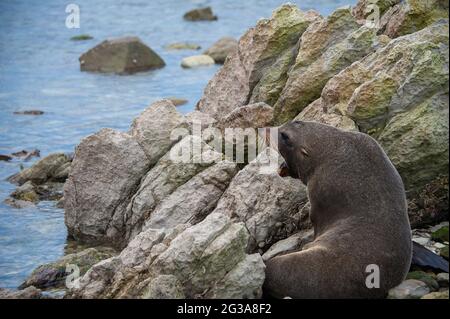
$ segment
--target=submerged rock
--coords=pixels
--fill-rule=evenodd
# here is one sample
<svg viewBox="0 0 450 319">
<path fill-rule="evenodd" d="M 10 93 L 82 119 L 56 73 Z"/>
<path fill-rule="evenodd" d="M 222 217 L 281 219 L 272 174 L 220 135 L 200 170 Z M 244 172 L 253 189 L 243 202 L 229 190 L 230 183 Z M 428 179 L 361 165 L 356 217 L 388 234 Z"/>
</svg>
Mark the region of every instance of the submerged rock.
<svg viewBox="0 0 450 319">
<path fill-rule="evenodd" d="M 215 62 L 215 63 L 222 64 L 224 63 L 227 57 L 237 50 L 238 45 L 238 41 L 236 39 L 229 37 L 224 37 L 220 39 L 204 52 L 203 54 L 207 55 L 213 58 Z"/>
<path fill-rule="evenodd" d="M 84 41 L 93 39 L 93 37 L 87 34 L 82 34 L 80 35 L 74 36 L 70 38 L 70 40 L 75 41 Z"/>
<path fill-rule="evenodd" d="M 202 8 L 194 9 L 184 14 L 184 19 L 190 21 L 213 21 L 218 19 L 216 15 L 214 15 L 212 10 L 211 7 L 204 7 L 206 8 Z"/>
<path fill-rule="evenodd" d="M 95 248 L 90 248 L 81 252 L 67 255 L 56 261 L 51 263 L 42 265 L 35 269 L 32 273 L 19 288 L 22 289 L 32 286 L 43 289 L 52 288 L 60 288 L 65 287 L 67 277 L 76 268 L 69 268 L 72 267 L 77 267 L 80 277 L 95 264 L 112 256 L 112 251 L 108 250 L 99 250 Z"/>
<path fill-rule="evenodd" d="M 200 50 L 201 48 L 201 46 L 193 43 L 183 42 L 176 42 L 178 43 L 173 43 L 165 46 L 165 49 L 168 50 Z"/>
<path fill-rule="evenodd" d="M 44 112 L 40 110 L 26 110 L 22 111 L 15 111 L 14 114 L 19 115 L 40 115 L 44 114 Z"/>
<path fill-rule="evenodd" d="M 104 41 L 80 56 L 79 58 L 81 71 L 108 73 L 129 74 L 164 67 L 165 63 L 154 51 L 144 44 L 136 37 L 123 37 Z"/>
<path fill-rule="evenodd" d="M 40 290 L 35 287 L 31 286 L 32 287 L 28 287 L 25 289 L 16 291 L 0 288 L 0 299 L 45 299 L 45 298 L 42 294 L 41 290 Z"/>
<path fill-rule="evenodd" d="M 213 58 L 207 55 L 195 55 L 197 56 L 193 56 L 187 57 L 182 59 L 181 64 L 182 68 L 193 68 L 203 66 L 209 66 L 214 64 L 215 63 Z"/>
<path fill-rule="evenodd" d="M 21 185 L 29 181 L 39 185 L 45 183 L 49 181 L 64 181 L 68 176 L 60 173 L 62 169 L 66 169 L 68 163 L 69 167 L 70 165 L 71 158 L 67 155 L 63 153 L 55 153 L 47 156 L 43 158 L 34 164 L 30 167 L 25 169 L 18 173 L 8 178 L 10 182 Z"/>
</svg>

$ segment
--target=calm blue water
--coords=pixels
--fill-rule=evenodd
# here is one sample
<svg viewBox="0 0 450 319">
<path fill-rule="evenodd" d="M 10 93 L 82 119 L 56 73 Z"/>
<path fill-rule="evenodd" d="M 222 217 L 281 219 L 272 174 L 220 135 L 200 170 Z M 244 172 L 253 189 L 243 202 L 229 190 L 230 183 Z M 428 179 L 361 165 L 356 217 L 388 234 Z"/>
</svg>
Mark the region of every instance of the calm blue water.
<svg viewBox="0 0 450 319">
<path fill-rule="evenodd" d="M 204 87 L 217 70 L 218 66 L 187 70 L 182 69 L 179 65 L 182 58 L 197 53 L 193 51 L 165 51 L 164 46 L 174 42 L 187 41 L 199 44 L 204 50 L 222 36 L 238 37 L 262 17 L 269 17 L 273 9 L 286 1 L 279 0 L 230 0 L 224 1 L 182 0 L 145 0 L 123 1 L 104 0 L 100 1 L 84 0 L 63 1 L 57 0 L 36 1 L 24 0 L 0 1 L 0 154 L 7 154 L 24 149 L 40 149 L 42 157 L 57 151 L 71 152 L 81 138 L 105 127 L 127 130 L 132 119 L 153 102 L 162 98 L 172 96 L 188 99 L 189 103 L 178 109 L 184 113 L 191 111 L 202 93 Z M 66 240 L 63 211 L 54 207 L 52 202 L 39 203 L 38 207 L 18 210 L 5 205 L 3 201 L 15 188 L 4 179 L 19 170 L 20 161 L 6 162 L 0 161 L 0 287 L 16 288 L 36 266 L 56 259 L 62 255 Z M 106 38 L 136 34 L 168 63 L 164 69 L 127 76 L 92 74 L 80 72 L 78 58 L 84 52 Z M 303 9 L 315 9 L 325 15 L 344 5 L 353 5 L 357 0 L 298 0 L 293 2 Z M 195 7 L 210 4 L 220 20 L 213 22 L 185 22 L 182 18 L 183 13 Z M 81 11 L 81 29 L 67 29 L 65 25 L 65 6 L 70 3 L 79 4 Z M 12 115 L 15 110 L 38 109 L 46 113 L 41 116 L 26 116 Z M 85 33 L 92 35 L 94 40 L 74 42 L 69 40 L 72 36 Z M 32 161 L 23 164 L 30 166 Z"/>
</svg>

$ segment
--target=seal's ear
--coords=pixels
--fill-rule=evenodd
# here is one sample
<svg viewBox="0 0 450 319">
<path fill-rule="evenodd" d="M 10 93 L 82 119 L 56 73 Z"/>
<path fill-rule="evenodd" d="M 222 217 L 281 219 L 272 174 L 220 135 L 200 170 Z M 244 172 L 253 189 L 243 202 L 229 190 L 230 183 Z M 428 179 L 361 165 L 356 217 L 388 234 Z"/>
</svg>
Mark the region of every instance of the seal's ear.
<svg viewBox="0 0 450 319">
<path fill-rule="evenodd" d="M 303 147 L 300 147 L 300 150 L 303 155 L 308 156 L 309 156 L 309 154 L 307 150 Z"/>
</svg>

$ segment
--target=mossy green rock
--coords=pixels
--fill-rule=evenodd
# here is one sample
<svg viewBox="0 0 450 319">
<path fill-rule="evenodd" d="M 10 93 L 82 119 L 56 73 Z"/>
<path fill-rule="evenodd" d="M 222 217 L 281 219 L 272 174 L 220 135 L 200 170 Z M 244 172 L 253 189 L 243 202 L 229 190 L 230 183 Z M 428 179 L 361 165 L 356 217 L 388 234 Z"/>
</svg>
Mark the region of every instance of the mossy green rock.
<svg viewBox="0 0 450 319">
<path fill-rule="evenodd" d="M 430 274 L 423 271 L 414 271 L 409 273 L 408 274 L 406 278 L 407 279 L 414 279 L 419 280 L 427 284 L 428 287 L 433 291 L 437 290 L 439 289 L 439 285 L 436 279 Z"/>
<path fill-rule="evenodd" d="M 416 32 L 428 26 L 441 19 L 448 19 L 449 1 L 447 0 L 405 0 L 386 12 L 389 18 L 385 27 L 385 34 L 392 38 Z"/>
<path fill-rule="evenodd" d="M 78 267 L 80 277 L 90 268 L 97 263 L 112 256 L 113 255 L 113 251 L 109 249 L 103 249 L 89 248 L 78 253 L 67 255 L 52 263 L 42 265 L 35 269 L 32 273 L 20 287 L 22 289 L 31 286 L 39 288 L 59 288 L 64 287 L 66 278 L 70 274 L 65 271 L 70 264 Z"/>
<path fill-rule="evenodd" d="M 294 65 L 289 72 L 286 84 L 274 106 L 275 110 L 275 124 L 281 124 L 292 119 L 297 115 L 308 105 L 320 97 L 322 91 L 328 80 L 355 61 L 359 60 L 374 50 L 377 43 L 376 30 L 365 27 L 359 27 L 349 8 L 344 8 L 338 10 L 323 21 L 314 23 L 302 36 L 299 52 Z"/>
<path fill-rule="evenodd" d="M 71 40 L 74 41 L 83 41 L 93 39 L 93 37 L 87 34 L 82 34 L 80 35 L 79 35 L 71 37 Z"/>
<path fill-rule="evenodd" d="M 437 230 L 433 232 L 432 231 L 431 237 L 433 240 L 441 242 L 448 242 L 449 240 L 449 226 L 443 226 Z"/>
<path fill-rule="evenodd" d="M 445 247 L 440 249 L 439 254 L 444 258 L 448 260 L 449 258 L 449 247 L 447 244 Z"/>
</svg>

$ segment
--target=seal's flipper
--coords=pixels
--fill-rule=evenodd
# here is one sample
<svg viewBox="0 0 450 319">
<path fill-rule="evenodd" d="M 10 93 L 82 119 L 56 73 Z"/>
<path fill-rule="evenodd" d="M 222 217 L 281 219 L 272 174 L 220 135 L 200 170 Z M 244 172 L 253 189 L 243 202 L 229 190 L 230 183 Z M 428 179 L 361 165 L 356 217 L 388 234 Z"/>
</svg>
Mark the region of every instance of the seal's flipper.
<svg viewBox="0 0 450 319">
<path fill-rule="evenodd" d="M 440 270 L 449 273 L 449 265 L 448 261 L 421 245 L 413 241 L 413 253 L 412 260 L 411 264 L 421 267 L 431 268 Z"/>
</svg>

